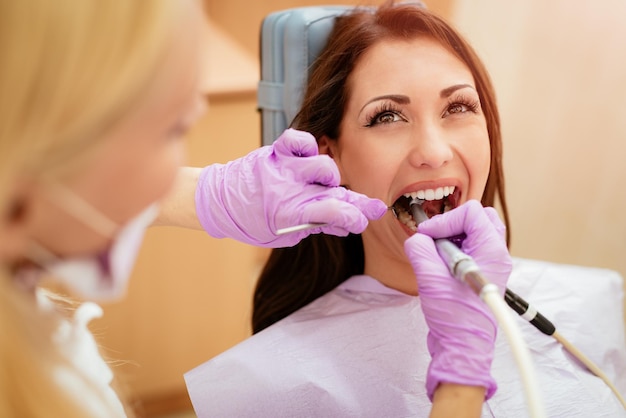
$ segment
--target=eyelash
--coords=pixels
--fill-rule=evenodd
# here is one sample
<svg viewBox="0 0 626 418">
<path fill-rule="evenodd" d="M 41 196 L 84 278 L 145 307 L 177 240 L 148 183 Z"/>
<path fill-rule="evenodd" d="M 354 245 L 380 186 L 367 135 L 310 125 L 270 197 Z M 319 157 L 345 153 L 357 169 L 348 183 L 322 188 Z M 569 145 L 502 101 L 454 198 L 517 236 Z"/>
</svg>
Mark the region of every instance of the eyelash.
<svg viewBox="0 0 626 418">
<path fill-rule="evenodd" d="M 444 114 L 449 112 L 451 107 L 456 106 L 463 106 L 467 107 L 469 111 L 473 113 L 477 113 L 480 107 L 480 102 L 477 100 L 468 98 L 462 94 L 458 94 L 448 100 L 448 105 Z M 449 114 L 455 114 L 454 112 Z"/>
<path fill-rule="evenodd" d="M 398 108 L 392 103 L 387 102 L 380 105 L 369 115 L 366 118 L 367 123 L 363 126 L 367 127 L 371 127 L 375 126 L 379 124 L 387 124 L 393 122 L 385 122 L 377 121 L 380 117 L 387 114 L 391 114 L 399 117 L 404 120 L 405 120 L 399 108 Z"/>
<path fill-rule="evenodd" d="M 399 117 L 403 120 L 407 120 L 402 115 L 401 110 L 392 103 L 386 102 L 378 106 L 370 115 L 366 117 L 367 123 L 363 126 L 368 127 L 372 127 L 381 124 L 386 124 L 391 123 L 394 121 L 384 122 L 378 120 L 382 115 L 391 114 Z M 480 106 L 479 100 L 471 99 L 461 94 L 459 94 L 448 99 L 448 104 L 444 113 L 445 114 L 453 115 L 457 113 L 466 113 L 464 112 L 458 112 L 450 113 L 450 108 L 457 106 L 463 106 L 467 108 L 467 110 L 473 113 L 478 113 Z"/>
</svg>

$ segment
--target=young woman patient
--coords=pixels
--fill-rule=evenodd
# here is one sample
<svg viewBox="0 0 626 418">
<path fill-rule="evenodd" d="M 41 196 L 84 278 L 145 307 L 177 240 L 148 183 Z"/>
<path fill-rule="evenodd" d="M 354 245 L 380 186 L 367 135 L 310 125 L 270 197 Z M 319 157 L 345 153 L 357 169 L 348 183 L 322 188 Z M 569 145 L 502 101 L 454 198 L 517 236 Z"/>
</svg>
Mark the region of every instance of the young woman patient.
<svg viewBox="0 0 626 418">
<path fill-rule="evenodd" d="M 329 41 L 311 73 L 300 113 L 292 126 L 313 133 L 321 150 L 336 162 L 344 187 L 384 201 L 392 208 L 381 220 L 371 222 L 363 234 L 344 237 L 313 234 L 294 247 L 273 250 L 258 282 L 254 297 L 253 328 L 255 335 L 186 375 L 187 385 L 198 416 L 255 416 L 386 417 L 447 416 L 520 417 L 528 415 L 523 388 L 507 342 L 497 331 L 493 315 L 469 288 L 453 279 L 435 249 L 432 239 L 466 233 L 462 246 L 503 293 L 505 285 L 537 305 L 569 339 L 596 361 L 624 390 L 626 365 L 621 306 L 621 278 L 613 272 L 510 259 L 504 226 L 493 207 L 497 199 L 504 219 L 509 224 L 504 189 L 499 117 L 489 76 L 470 46 L 447 23 L 418 6 L 387 3 L 375 10 L 357 9 L 337 20 Z M 519 324 L 532 353 L 548 417 L 623 416 L 624 410 L 607 386 L 564 352 L 560 345 L 520 319 Z M 425 200 L 423 208 L 431 219 L 417 226 L 407 208 L 411 197 Z M 610 325 L 598 327 L 596 319 Z"/>
</svg>

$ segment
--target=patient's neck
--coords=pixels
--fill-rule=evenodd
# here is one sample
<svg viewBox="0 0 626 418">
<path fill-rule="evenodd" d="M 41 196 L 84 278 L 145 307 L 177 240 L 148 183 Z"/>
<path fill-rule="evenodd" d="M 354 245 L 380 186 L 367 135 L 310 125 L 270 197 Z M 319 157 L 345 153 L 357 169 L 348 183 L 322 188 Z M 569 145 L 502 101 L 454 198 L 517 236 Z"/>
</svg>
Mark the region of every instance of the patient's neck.
<svg viewBox="0 0 626 418">
<path fill-rule="evenodd" d="M 393 257 L 388 254 L 383 255 L 378 252 L 368 251 L 367 247 L 364 242 L 365 252 L 365 260 L 364 273 L 377 280 L 388 287 L 413 296 L 418 296 L 418 286 L 416 277 L 408 260 L 404 255 Z"/>
</svg>

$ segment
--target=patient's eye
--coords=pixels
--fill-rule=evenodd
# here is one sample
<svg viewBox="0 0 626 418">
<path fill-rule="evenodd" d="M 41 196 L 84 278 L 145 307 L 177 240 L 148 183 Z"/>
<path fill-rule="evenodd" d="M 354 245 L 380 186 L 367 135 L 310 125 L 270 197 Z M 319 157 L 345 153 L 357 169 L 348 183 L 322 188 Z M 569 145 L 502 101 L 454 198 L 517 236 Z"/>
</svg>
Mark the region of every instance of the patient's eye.
<svg viewBox="0 0 626 418">
<path fill-rule="evenodd" d="M 391 103 L 384 103 L 378 107 L 366 118 L 367 122 L 365 127 L 371 127 L 382 124 L 387 124 L 402 121 L 406 121 L 400 110 L 396 106 Z"/>
<path fill-rule="evenodd" d="M 449 100 L 446 110 L 444 112 L 443 117 L 456 114 L 462 114 L 467 112 L 478 113 L 480 108 L 480 104 L 479 100 L 474 99 L 466 97 L 462 95 L 457 95 Z"/>
</svg>

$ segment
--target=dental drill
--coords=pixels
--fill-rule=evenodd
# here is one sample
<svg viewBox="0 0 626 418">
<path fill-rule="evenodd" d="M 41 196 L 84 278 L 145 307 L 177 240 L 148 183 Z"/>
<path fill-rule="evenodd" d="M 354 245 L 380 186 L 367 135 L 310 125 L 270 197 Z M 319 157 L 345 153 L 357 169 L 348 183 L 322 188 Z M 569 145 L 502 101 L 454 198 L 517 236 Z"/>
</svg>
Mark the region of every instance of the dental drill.
<svg viewBox="0 0 626 418">
<path fill-rule="evenodd" d="M 525 355 L 522 351 L 528 351 L 524 341 L 514 335 L 509 336 L 509 332 L 519 333 L 514 323 L 510 326 L 504 326 L 509 320 L 501 320 L 509 315 L 499 315 L 491 304 L 495 303 L 497 311 L 501 313 L 499 306 L 503 306 L 495 285 L 489 283 L 471 257 L 461 251 L 460 247 L 465 236 L 464 234 L 446 239 L 434 239 L 439 254 L 447 265 L 452 275 L 459 280 L 466 283 L 487 303 L 502 326 L 511 345 L 523 378 L 525 385 L 529 407 L 532 411 L 531 403 L 539 399 L 535 393 L 528 393 L 536 390 L 536 385 L 532 384 L 534 371 L 530 358 L 530 354 Z M 556 340 L 572 355 L 576 358 L 608 386 L 626 410 L 626 401 L 605 373 L 583 353 L 557 331 L 553 323 L 522 298 L 506 287 L 504 296 L 504 300 L 510 308 L 544 334 L 552 337 Z M 410 202 L 410 210 L 417 224 L 429 219 L 421 205 L 425 201 L 414 197 Z M 517 356 L 522 356 L 518 361 Z M 527 370 L 531 370 L 529 376 Z M 493 297 L 494 293 L 497 297 Z"/>
<path fill-rule="evenodd" d="M 476 293 L 483 298 L 482 293 L 498 292 L 497 287 L 486 280 L 480 271 L 479 267 L 471 257 L 460 250 L 460 246 L 464 237 L 463 235 L 443 239 L 435 239 L 435 244 L 439 254 L 447 265 L 449 270 L 453 276 L 459 280 L 468 284 L 472 289 Z M 421 206 L 424 200 L 416 198 L 413 198 L 410 203 L 410 209 L 416 223 L 418 224 L 429 219 Z"/>
<path fill-rule="evenodd" d="M 487 280 L 474 260 L 468 255 L 462 252 L 460 248 L 453 241 L 460 244 L 464 236 L 458 236 L 451 239 L 435 239 L 434 242 L 440 256 L 447 265 L 449 270 L 454 277 L 467 284 L 490 308 L 505 333 L 510 345 L 520 373 L 525 392 L 528 409 L 531 417 L 535 418 L 546 417 L 538 386 L 533 364 L 528 348 L 504 301 L 496 285 Z M 425 201 L 414 197 L 410 203 L 410 210 L 417 225 L 428 218 L 421 205 Z"/>
</svg>

